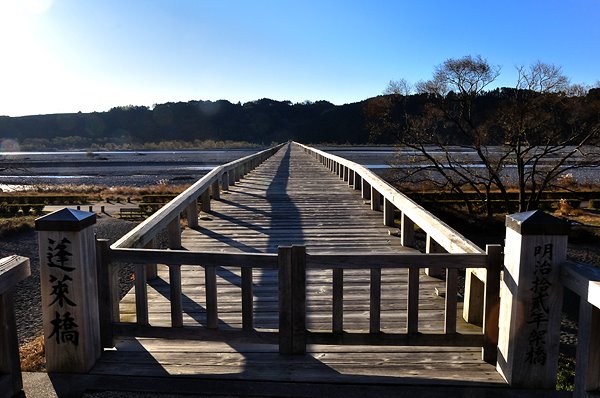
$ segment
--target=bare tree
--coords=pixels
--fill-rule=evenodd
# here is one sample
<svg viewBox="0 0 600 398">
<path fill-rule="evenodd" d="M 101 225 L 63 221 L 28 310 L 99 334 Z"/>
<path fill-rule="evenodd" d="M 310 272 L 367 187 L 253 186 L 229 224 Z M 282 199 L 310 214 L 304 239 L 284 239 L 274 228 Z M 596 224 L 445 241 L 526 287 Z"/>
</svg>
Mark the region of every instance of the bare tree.
<svg viewBox="0 0 600 398">
<path fill-rule="evenodd" d="M 600 157 L 597 145 L 599 134 L 599 113 L 592 108 L 599 105 L 579 95 L 584 89 L 571 86 L 559 67 L 539 62 L 527 67 L 517 67 L 518 77 L 515 89 L 505 90 L 503 98 L 494 106 L 483 104 L 481 99 L 489 97 L 488 88 L 500 75 L 500 67 L 490 65 L 483 57 L 466 56 L 458 59 L 449 59 L 435 68 L 432 80 L 416 83 L 416 92 L 429 97 L 419 115 L 405 115 L 399 140 L 400 145 L 415 150 L 418 154 L 417 167 L 402 169 L 401 180 L 427 180 L 460 195 L 471 213 L 475 204 L 467 193 L 474 193 L 489 218 L 493 213 L 491 193 L 499 193 L 508 212 L 514 209 L 509 194 L 511 186 L 516 185 L 519 193 L 518 211 L 530 210 L 538 206 L 544 192 L 558 186 L 562 174 L 575 168 L 598 166 Z M 394 94 L 409 84 L 390 84 L 387 91 Z"/>
</svg>

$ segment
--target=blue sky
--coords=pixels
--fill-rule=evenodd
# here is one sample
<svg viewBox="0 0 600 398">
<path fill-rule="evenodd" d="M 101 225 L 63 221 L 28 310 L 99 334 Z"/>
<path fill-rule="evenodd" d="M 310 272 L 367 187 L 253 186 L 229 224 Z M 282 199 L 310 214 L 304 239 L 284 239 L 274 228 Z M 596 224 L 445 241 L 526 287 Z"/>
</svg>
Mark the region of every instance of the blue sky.
<svg viewBox="0 0 600 398">
<path fill-rule="evenodd" d="M 574 83 L 594 83 L 600 79 L 600 0 L 449 1 L 443 0 L 397 1 L 259 0 L 0 0 L 0 115 L 103 111 L 119 105 L 151 105 L 168 101 L 211 100 L 225 99 L 233 102 L 269 98 L 294 102 L 324 100 L 339 104 L 358 101 L 381 94 L 390 80 L 404 78 L 412 82 L 430 78 L 434 67 L 447 59 L 470 55 L 481 55 L 491 63 L 503 67 L 498 86 L 515 86 L 515 65 L 527 65 L 539 60 L 560 65 Z"/>
</svg>

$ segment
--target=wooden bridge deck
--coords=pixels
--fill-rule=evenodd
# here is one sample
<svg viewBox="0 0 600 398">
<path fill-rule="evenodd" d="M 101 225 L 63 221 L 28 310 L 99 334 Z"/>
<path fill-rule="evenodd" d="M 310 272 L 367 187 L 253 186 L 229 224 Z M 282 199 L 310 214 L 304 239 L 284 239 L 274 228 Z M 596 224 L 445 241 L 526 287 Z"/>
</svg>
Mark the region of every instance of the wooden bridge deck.
<svg viewBox="0 0 600 398">
<path fill-rule="evenodd" d="M 207 380 L 235 380 L 250 383 L 268 382 L 352 384 L 393 386 L 423 384 L 454 386 L 505 387 L 505 382 L 492 365 L 481 361 L 481 347 L 429 347 L 308 345 L 306 355 L 283 356 L 278 353 L 277 341 L 237 340 L 224 342 L 143 338 L 122 338 L 117 341 L 116 349 L 105 353 L 92 371 L 95 375 L 166 376 L 175 375 Z M 278 245 L 305 244 L 308 253 L 412 252 L 416 250 L 401 246 L 399 238 L 389 234 L 391 228 L 383 225 L 381 212 L 371 211 L 369 203 L 360 198 L 360 194 L 295 146 L 288 146 L 270 158 L 221 195 L 221 199 L 212 202 L 210 212 L 200 214 L 199 228 L 184 230 L 181 245 L 188 250 L 205 250 L 229 252 L 276 253 Z M 384 269 L 382 273 L 381 304 L 381 331 L 386 332 L 402 332 L 406 331 L 407 273 L 406 269 Z M 369 270 L 346 270 L 344 274 L 344 331 L 369 331 Z M 307 274 L 307 329 L 314 331 L 332 331 L 332 271 L 308 269 Z M 276 331 L 278 326 L 277 271 L 253 269 L 254 327 L 256 331 Z M 239 268 L 220 267 L 217 271 L 219 330 L 238 330 L 242 326 L 240 278 Z M 204 271 L 200 267 L 183 265 L 182 284 L 184 326 L 206 326 Z M 419 331 L 444 331 L 444 299 L 435 294 L 435 288 L 443 289 L 445 283 L 421 273 L 419 296 Z M 159 277 L 148 285 L 149 321 L 152 326 L 170 326 L 169 275 L 167 267 L 159 265 Z M 121 321 L 135 321 L 134 289 L 121 302 Z M 457 331 L 463 333 L 481 333 L 481 329 L 462 320 L 462 303 L 458 304 Z"/>
</svg>

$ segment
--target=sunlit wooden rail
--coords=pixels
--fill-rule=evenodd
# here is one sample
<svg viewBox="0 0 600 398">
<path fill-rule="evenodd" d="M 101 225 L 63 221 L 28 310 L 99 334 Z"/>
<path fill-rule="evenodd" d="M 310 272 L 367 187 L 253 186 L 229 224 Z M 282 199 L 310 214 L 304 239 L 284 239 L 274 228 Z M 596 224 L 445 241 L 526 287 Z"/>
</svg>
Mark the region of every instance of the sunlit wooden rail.
<svg viewBox="0 0 600 398">
<path fill-rule="evenodd" d="M 15 285 L 22 280 L 28 277 L 31 273 L 29 258 L 14 255 L 0 259 L 0 397 L 6 397 L 17 396 L 23 387 L 19 354 L 19 348 L 17 334 L 17 329 L 12 292 Z"/>
</svg>

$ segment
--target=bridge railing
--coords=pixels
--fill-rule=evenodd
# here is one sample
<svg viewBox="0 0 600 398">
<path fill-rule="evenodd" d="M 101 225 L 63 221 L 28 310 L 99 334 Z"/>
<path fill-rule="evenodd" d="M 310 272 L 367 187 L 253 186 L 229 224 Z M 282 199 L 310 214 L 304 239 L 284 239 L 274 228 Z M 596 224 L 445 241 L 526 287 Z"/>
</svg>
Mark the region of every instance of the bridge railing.
<svg viewBox="0 0 600 398">
<path fill-rule="evenodd" d="M 579 295 L 579 305 L 577 342 L 574 397 L 587 397 L 589 392 L 598 391 L 600 387 L 600 342 L 598 338 L 600 334 L 600 268 L 592 265 L 568 261 L 561 264 L 560 278 L 564 287 Z"/>
<path fill-rule="evenodd" d="M 491 362 L 495 360 L 497 349 L 497 327 L 494 327 L 496 320 L 488 318 L 488 323 L 483 328 L 483 334 L 457 333 L 457 270 L 475 268 L 487 269 L 489 275 L 499 275 L 501 263 L 501 246 L 488 244 L 487 253 L 436 253 L 432 254 L 420 253 L 377 254 L 371 253 L 333 254 L 307 254 L 303 246 L 279 247 L 279 282 L 280 320 L 286 320 L 280 323 L 280 350 L 284 353 L 304 353 L 306 344 L 399 345 L 469 346 L 482 348 L 482 358 Z M 306 315 L 306 270 L 332 270 L 332 320 L 331 331 L 308 331 L 304 322 Z M 446 290 L 443 317 L 444 326 L 442 331 L 419 330 L 419 270 L 426 267 L 436 271 L 446 270 Z M 382 271 L 387 269 L 408 269 L 408 282 L 399 288 L 407 292 L 406 327 L 403 332 L 382 331 L 381 324 Z M 350 332 L 344 329 L 344 273 L 349 270 L 369 270 L 369 332 Z"/>
<path fill-rule="evenodd" d="M 156 264 L 166 264 L 169 269 L 171 316 L 171 326 L 180 329 L 176 334 L 180 336 L 184 333 L 181 286 L 181 264 L 201 266 L 205 271 L 207 296 L 207 329 L 216 329 L 218 320 L 216 281 L 216 266 L 236 264 L 242 267 L 243 293 L 246 298 L 244 306 L 244 331 L 252 328 L 252 297 L 251 289 L 252 281 L 251 268 L 276 268 L 276 258 L 269 254 L 232 254 L 209 252 L 192 252 L 181 249 L 181 231 L 180 218 L 185 213 L 189 228 L 198 227 L 198 200 L 202 211 L 210 211 L 210 199 L 219 199 L 221 190 L 227 190 L 244 176 L 275 153 L 287 143 L 278 145 L 215 168 L 111 246 L 104 240 L 98 240 L 96 247 L 99 281 L 100 320 L 103 346 L 111 347 L 113 332 L 140 335 L 173 334 L 173 330 L 168 328 L 154 328 L 149 325 L 148 312 L 147 281 L 155 278 L 157 274 Z M 135 277 L 136 323 L 120 323 L 119 309 L 118 270 L 115 263 L 131 263 L 135 265 Z M 156 236 L 163 231 L 167 232 L 168 250 L 154 248 Z M 210 332 L 204 337 L 209 338 Z"/>
<path fill-rule="evenodd" d="M 7 394 L 6 396 L 17 396 L 23 388 L 19 354 L 19 347 L 13 297 L 12 292 L 15 285 L 20 281 L 28 277 L 31 273 L 29 259 L 24 257 L 14 255 L 0 259 L 0 391 Z"/>
<path fill-rule="evenodd" d="M 414 248 L 415 242 L 414 235 L 415 227 L 420 228 L 426 235 L 426 253 L 433 253 L 447 252 L 453 254 L 485 254 L 486 252 L 446 224 L 364 166 L 338 156 L 298 143 L 294 143 L 334 173 L 354 189 L 360 191 L 363 199 L 370 200 L 371 210 L 382 211 L 384 225 L 395 226 L 396 210 L 398 213 L 401 245 Z M 498 300 L 497 287 L 499 279 L 499 270 L 492 275 L 488 275 L 486 268 L 467 268 L 465 279 L 465 297 L 463 309 L 463 318 L 470 323 L 482 325 L 490 325 L 491 318 L 497 318 L 496 311 Z M 425 266 L 425 273 L 431 276 L 443 277 L 443 268 L 435 269 Z M 453 271 L 449 269 L 450 279 L 454 279 Z M 486 303 L 483 297 L 489 297 Z"/>
<path fill-rule="evenodd" d="M 110 249 L 118 253 L 118 249 L 129 248 L 144 248 L 151 243 L 158 233 L 166 229 L 171 239 L 175 239 L 180 229 L 179 220 L 182 213 L 186 213 L 189 226 L 193 228 L 198 225 L 198 200 L 200 200 L 202 211 L 210 210 L 210 198 L 219 199 L 221 189 L 227 190 L 230 185 L 234 185 L 241 178 L 279 150 L 285 143 L 278 145 L 214 168 L 202 178 L 176 197 L 139 225 L 112 245 Z"/>
</svg>

